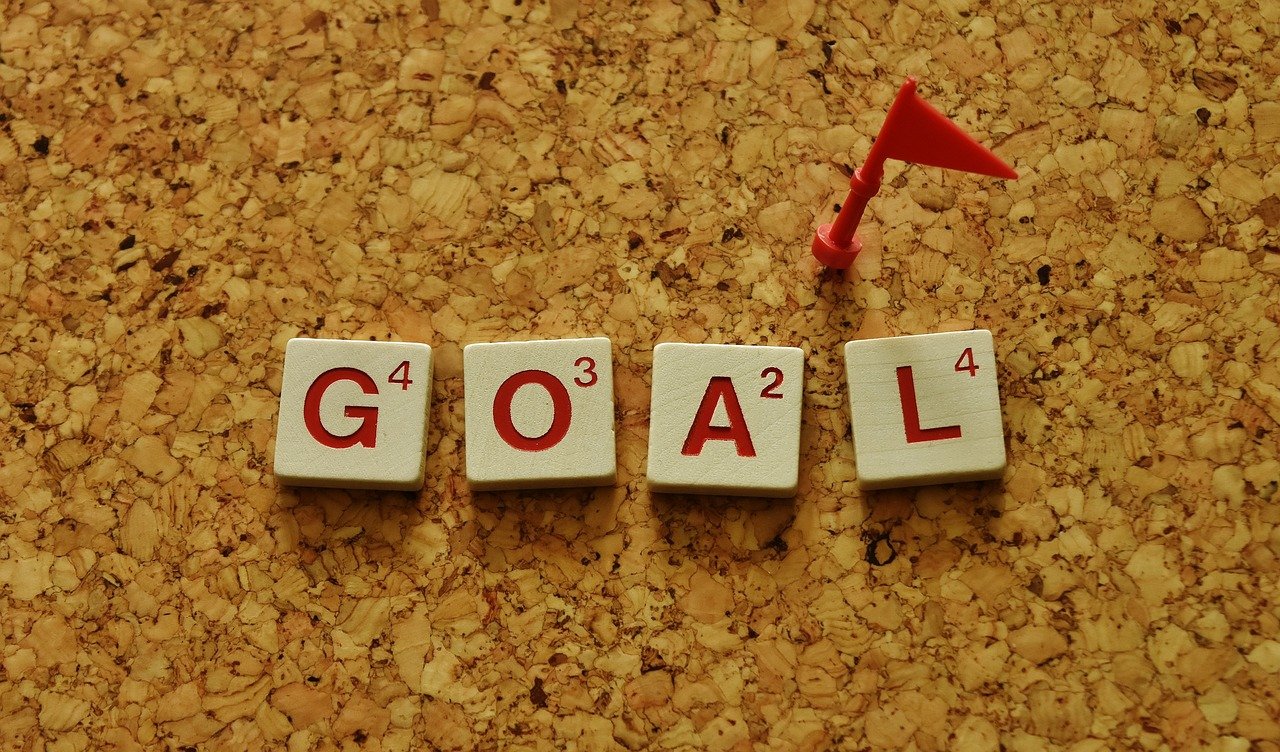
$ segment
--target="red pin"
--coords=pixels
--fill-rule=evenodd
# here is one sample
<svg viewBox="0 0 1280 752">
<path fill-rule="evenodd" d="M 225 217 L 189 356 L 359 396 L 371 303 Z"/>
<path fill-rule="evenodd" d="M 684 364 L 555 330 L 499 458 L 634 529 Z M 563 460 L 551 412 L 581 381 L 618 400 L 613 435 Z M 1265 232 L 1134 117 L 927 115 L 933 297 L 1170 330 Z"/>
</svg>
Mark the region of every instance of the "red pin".
<svg viewBox="0 0 1280 752">
<path fill-rule="evenodd" d="M 868 202 L 879 191 L 885 160 L 890 158 L 925 165 L 977 173 L 1007 179 L 1017 179 L 1017 173 L 993 153 L 978 143 L 939 111 L 923 100 L 916 92 L 916 79 L 910 76 L 902 86 L 862 167 L 856 170 L 850 182 L 850 190 L 833 223 L 820 225 L 812 244 L 813 255 L 824 265 L 839 269 L 848 269 L 863 246 L 855 234 Z"/>
</svg>

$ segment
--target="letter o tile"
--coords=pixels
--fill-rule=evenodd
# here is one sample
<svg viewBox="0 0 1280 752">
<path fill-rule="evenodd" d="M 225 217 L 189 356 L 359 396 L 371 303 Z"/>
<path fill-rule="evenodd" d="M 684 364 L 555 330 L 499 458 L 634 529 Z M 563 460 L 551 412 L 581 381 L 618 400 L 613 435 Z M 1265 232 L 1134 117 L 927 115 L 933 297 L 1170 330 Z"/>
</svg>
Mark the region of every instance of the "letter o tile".
<svg viewBox="0 0 1280 752">
<path fill-rule="evenodd" d="M 470 486 L 478 490 L 499 490 L 608 485 L 616 478 L 613 378 L 611 344 L 607 337 L 539 341 L 471 344 L 464 348 L 466 473 Z"/>
</svg>

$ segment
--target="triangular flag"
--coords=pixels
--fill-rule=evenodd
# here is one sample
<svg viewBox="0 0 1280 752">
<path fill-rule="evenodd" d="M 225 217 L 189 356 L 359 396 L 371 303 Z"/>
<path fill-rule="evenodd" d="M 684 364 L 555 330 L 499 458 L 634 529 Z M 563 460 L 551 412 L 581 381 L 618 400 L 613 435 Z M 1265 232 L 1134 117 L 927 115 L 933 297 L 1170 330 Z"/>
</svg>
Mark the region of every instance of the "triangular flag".
<svg viewBox="0 0 1280 752">
<path fill-rule="evenodd" d="M 977 142 L 943 114 L 916 94 L 916 82 L 912 77 L 902 86 L 887 115 L 884 123 L 868 157 L 868 163 L 878 162 L 886 158 L 1010 179 L 1017 179 L 1017 173 L 992 152 Z"/>
</svg>

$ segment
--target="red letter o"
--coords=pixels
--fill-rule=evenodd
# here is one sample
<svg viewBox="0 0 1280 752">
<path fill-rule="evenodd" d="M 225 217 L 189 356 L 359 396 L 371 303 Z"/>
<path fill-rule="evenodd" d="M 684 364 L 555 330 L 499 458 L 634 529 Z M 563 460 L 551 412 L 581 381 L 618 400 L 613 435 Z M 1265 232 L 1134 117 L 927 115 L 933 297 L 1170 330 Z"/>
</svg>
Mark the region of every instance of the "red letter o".
<svg viewBox="0 0 1280 752">
<path fill-rule="evenodd" d="M 500 437 L 513 448 L 524 451 L 541 451 L 552 448 L 564 438 L 570 427 L 572 416 L 572 404 L 567 389 L 559 379 L 547 372 L 539 370 L 526 370 L 515 374 L 504 381 L 496 392 L 493 404 L 493 414 L 495 427 Z M 553 419 L 547 431 L 539 437 L 528 437 L 519 432 L 512 421 L 512 401 L 520 387 L 535 384 L 545 388 L 552 400 L 553 410 Z"/>
<path fill-rule="evenodd" d="M 361 419 L 361 424 L 353 433 L 343 436 L 335 435 L 325 428 L 320 416 L 320 404 L 326 390 L 337 381 L 351 381 L 358 385 L 365 394 L 378 394 L 377 385 L 370 376 L 357 369 L 344 367 L 329 370 L 321 374 L 308 389 L 305 397 L 303 409 L 304 422 L 311 435 L 319 442 L 328 447 L 337 449 L 348 448 L 358 444 L 371 448 L 375 447 L 377 435 L 377 422 L 378 408 L 369 406 L 346 406 L 343 413 L 348 417 Z"/>
</svg>

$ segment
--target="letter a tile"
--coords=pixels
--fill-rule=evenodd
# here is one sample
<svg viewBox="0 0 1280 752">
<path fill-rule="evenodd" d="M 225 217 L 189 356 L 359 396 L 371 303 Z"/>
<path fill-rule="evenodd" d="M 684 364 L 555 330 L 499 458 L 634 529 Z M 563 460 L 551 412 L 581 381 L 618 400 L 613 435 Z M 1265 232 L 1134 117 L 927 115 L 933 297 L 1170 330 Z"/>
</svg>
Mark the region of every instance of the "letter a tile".
<svg viewBox="0 0 1280 752">
<path fill-rule="evenodd" d="M 608 338 L 594 338 L 471 344 L 464 349 L 466 473 L 472 489 L 497 490 L 606 485 L 615 482 L 616 465 L 611 345 Z"/>
<path fill-rule="evenodd" d="M 287 342 L 275 452 L 275 473 L 280 482 L 291 485 L 416 491 L 423 486 L 428 413 L 432 376 L 432 351 L 428 345 L 417 343 L 295 338 Z"/>
<path fill-rule="evenodd" d="M 796 494 L 798 483 L 800 426 L 804 381 L 804 355 L 800 348 L 732 345 L 665 343 L 654 348 L 648 470 L 649 487 L 656 491 L 783 497 Z"/>
<path fill-rule="evenodd" d="M 986 329 L 852 341 L 846 344 L 845 353 L 857 471 L 861 488 L 874 489 L 999 478 L 1007 464 L 992 335 Z"/>
</svg>

